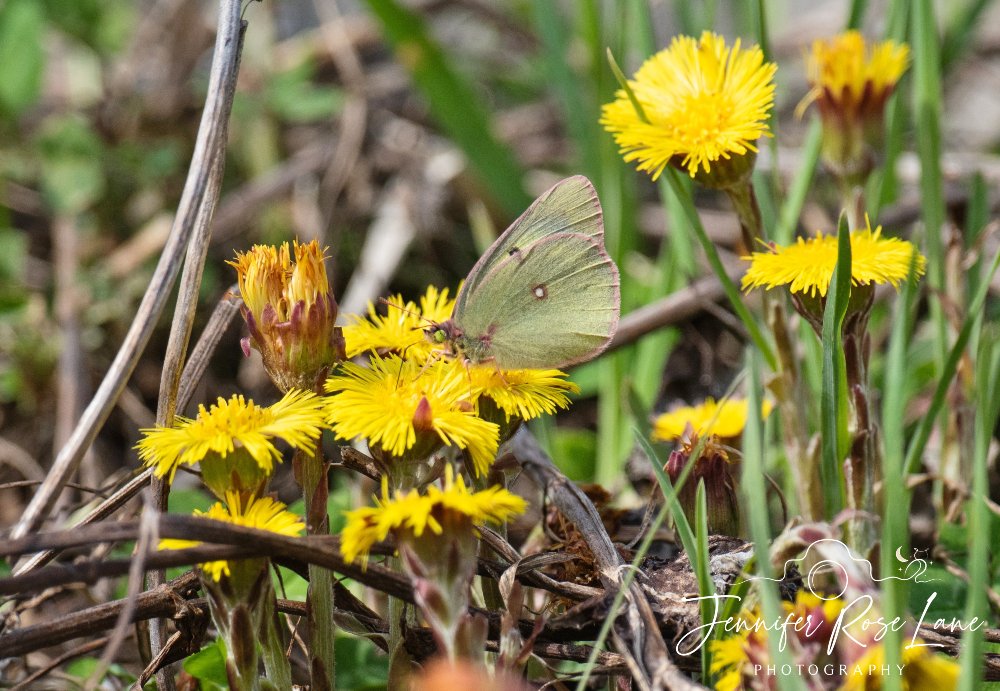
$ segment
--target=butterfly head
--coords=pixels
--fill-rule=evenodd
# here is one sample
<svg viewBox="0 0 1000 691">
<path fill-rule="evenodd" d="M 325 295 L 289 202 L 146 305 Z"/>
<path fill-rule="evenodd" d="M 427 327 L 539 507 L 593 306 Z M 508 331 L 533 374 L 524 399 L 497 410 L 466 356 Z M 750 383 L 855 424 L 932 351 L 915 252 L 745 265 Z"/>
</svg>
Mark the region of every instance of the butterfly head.
<svg viewBox="0 0 1000 691">
<path fill-rule="evenodd" d="M 443 322 L 433 323 L 424 329 L 425 337 L 434 344 L 443 346 L 449 355 L 456 355 L 458 350 L 458 345 L 463 335 L 462 331 L 455 323 L 450 319 Z"/>
</svg>

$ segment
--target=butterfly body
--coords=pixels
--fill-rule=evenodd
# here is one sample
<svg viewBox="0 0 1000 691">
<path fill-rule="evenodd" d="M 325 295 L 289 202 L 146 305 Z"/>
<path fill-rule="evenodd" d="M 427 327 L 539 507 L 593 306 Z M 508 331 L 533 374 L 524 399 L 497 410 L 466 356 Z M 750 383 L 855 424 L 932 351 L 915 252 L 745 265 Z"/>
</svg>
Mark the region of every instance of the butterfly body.
<svg viewBox="0 0 1000 691">
<path fill-rule="evenodd" d="M 430 339 L 446 345 L 451 354 L 473 363 L 491 361 L 503 369 L 567 367 L 594 358 L 608 346 L 617 326 L 620 310 L 619 272 L 604 247 L 602 211 L 594 188 L 585 177 L 577 176 L 563 180 L 540 197 L 507 229 L 476 263 L 459 293 L 451 319 L 428 328 Z"/>
</svg>

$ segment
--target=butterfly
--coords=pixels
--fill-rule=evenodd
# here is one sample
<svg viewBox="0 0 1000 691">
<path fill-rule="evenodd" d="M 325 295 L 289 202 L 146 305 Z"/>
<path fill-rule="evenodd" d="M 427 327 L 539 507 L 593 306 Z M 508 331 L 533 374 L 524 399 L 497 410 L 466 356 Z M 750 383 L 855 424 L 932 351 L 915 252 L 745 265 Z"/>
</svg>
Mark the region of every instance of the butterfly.
<svg viewBox="0 0 1000 691">
<path fill-rule="evenodd" d="M 620 282 L 618 268 L 605 249 L 602 209 L 594 187 L 585 176 L 573 176 L 558 183 L 542 195 L 493 243 L 471 270 L 458 294 L 451 318 L 428 327 L 425 334 L 434 342 L 444 344 L 450 354 L 471 363 L 491 361 L 500 369 L 538 369 L 561 368 L 591 360 L 607 348 L 617 328 L 620 314 Z"/>
</svg>

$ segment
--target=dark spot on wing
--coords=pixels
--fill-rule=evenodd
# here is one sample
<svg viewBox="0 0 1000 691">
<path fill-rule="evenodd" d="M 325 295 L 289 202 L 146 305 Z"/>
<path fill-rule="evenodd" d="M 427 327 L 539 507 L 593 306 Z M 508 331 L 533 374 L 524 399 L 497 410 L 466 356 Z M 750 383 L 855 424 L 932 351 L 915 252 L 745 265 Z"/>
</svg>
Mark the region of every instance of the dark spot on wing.
<svg viewBox="0 0 1000 691">
<path fill-rule="evenodd" d="M 539 300 L 543 300 L 547 298 L 548 294 L 547 286 L 543 282 L 532 287 L 532 293 L 535 298 Z"/>
<path fill-rule="evenodd" d="M 508 255 L 515 258 L 519 263 L 523 262 L 524 258 L 521 249 L 515 246 L 508 250 Z"/>
</svg>

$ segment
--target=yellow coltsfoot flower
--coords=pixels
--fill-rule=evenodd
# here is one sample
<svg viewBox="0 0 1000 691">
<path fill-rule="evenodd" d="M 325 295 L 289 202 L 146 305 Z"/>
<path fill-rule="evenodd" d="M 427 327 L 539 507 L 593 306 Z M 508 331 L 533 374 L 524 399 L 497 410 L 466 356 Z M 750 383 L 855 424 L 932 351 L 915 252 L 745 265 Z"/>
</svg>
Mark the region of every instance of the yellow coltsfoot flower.
<svg viewBox="0 0 1000 691">
<path fill-rule="evenodd" d="M 652 440 L 657 441 L 675 441 L 681 438 L 689 431 L 700 437 L 715 435 L 721 438 L 731 439 L 741 436 L 747 420 L 748 402 L 744 399 L 730 398 L 718 403 L 710 396 L 701 403 L 693 406 L 679 406 L 657 416 L 653 421 Z M 762 413 L 765 418 L 771 412 L 772 404 L 766 400 L 762 405 Z"/>
<path fill-rule="evenodd" d="M 715 691 L 763 690 L 773 688 L 775 676 L 760 670 L 772 664 L 767 638 L 771 630 L 781 636 L 783 649 L 787 650 L 795 663 L 832 671 L 825 681 L 834 684 L 838 681 L 840 665 L 826 666 L 837 660 L 826 657 L 826 650 L 832 636 L 837 619 L 845 604 L 838 598 L 826 596 L 822 599 L 804 587 L 796 593 L 795 602 L 782 602 L 783 615 L 779 622 L 791 622 L 786 625 L 776 627 L 774 623 L 766 621 L 758 609 L 743 610 L 724 628 L 734 635 L 714 640 L 709 644 L 712 655 L 711 672 L 716 677 Z"/>
<path fill-rule="evenodd" d="M 339 439 L 365 438 L 373 453 L 389 466 L 398 462 L 421 461 L 443 446 L 453 446 L 469 452 L 477 474 L 485 474 L 495 458 L 499 443 L 497 425 L 476 417 L 469 377 L 464 368 L 440 360 L 426 364 L 393 355 L 387 358 L 373 357 L 369 367 L 344 362 L 338 373 L 326 381 L 328 422 Z"/>
<path fill-rule="evenodd" d="M 760 287 L 770 290 L 780 286 L 787 286 L 797 310 L 806 317 L 817 331 L 821 331 L 825 300 L 837 261 L 838 251 L 837 236 L 820 234 L 810 239 L 798 238 L 795 244 L 787 246 L 771 246 L 767 251 L 755 252 L 744 259 L 752 262 L 742 281 L 742 288 L 747 291 Z M 869 222 L 865 229 L 851 232 L 851 301 L 848 308 L 848 315 L 865 313 L 870 310 L 875 285 L 886 284 L 896 287 L 910 275 L 911 267 L 916 276 L 924 275 L 926 260 L 912 243 L 901 239 L 882 237 L 881 225 L 872 230 Z"/>
<path fill-rule="evenodd" d="M 807 58 L 807 75 L 811 88 L 799 107 L 799 113 L 812 103 L 817 104 L 824 126 L 823 156 L 825 162 L 834 173 L 854 183 L 861 182 L 874 165 L 874 154 L 881 146 L 885 104 L 905 70 L 909 59 L 909 46 L 889 40 L 874 44 L 869 44 L 859 32 L 852 30 L 829 39 L 815 41 Z"/>
<path fill-rule="evenodd" d="M 443 486 L 431 485 L 423 495 L 416 490 L 390 495 L 387 483 L 383 482 L 382 497 L 376 499 L 376 507 L 364 507 L 347 512 L 347 522 L 341 534 L 341 552 L 347 562 L 366 561 L 371 547 L 378 542 L 384 540 L 392 533 L 399 539 L 422 538 L 427 531 L 436 536 L 444 535 L 446 529 L 466 531 L 473 536 L 477 527 L 489 523 L 500 524 L 524 512 L 527 506 L 525 500 L 498 486 L 480 491 L 471 491 L 460 474 L 457 478 L 449 464 L 445 470 Z"/>
<path fill-rule="evenodd" d="M 141 460 L 159 477 L 165 477 L 171 482 L 178 466 L 201 464 L 205 482 L 220 499 L 238 481 L 243 489 L 250 490 L 262 485 L 282 456 L 275 445 L 275 439 L 281 439 L 294 448 L 313 451 L 325 425 L 324 400 L 312 392 L 292 390 L 288 392 L 281 400 L 269 407 L 260 406 L 240 395 L 234 395 L 228 400 L 220 397 L 209 409 L 201 405 L 196 419 L 178 417 L 173 427 L 160 427 L 142 430 L 144 437 L 136 446 Z"/>
<path fill-rule="evenodd" d="M 301 245 L 296 240 L 290 253 L 288 242 L 278 246 L 256 245 L 247 253 L 238 253 L 235 261 L 227 262 L 237 270 L 239 286 L 245 305 L 242 311 L 250 332 L 249 337 L 243 341 L 244 354 L 248 355 L 251 345 L 260 352 L 265 368 L 277 387 L 283 392 L 294 388 L 315 389 L 336 362 L 344 359 L 344 345 L 340 327 L 336 327 L 337 308 L 325 269 L 325 254 L 316 241 Z"/>
<path fill-rule="evenodd" d="M 195 516 L 226 522 L 234 525 L 268 531 L 283 535 L 295 537 L 300 535 L 304 526 L 302 519 L 288 511 L 285 505 L 269 497 L 248 498 L 240 493 L 232 491 L 226 493 L 225 502 L 216 502 L 205 512 L 195 510 Z M 229 561 L 213 561 L 199 565 L 203 572 L 216 582 L 231 574 Z M 180 549 L 199 546 L 201 542 L 179 539 L 163 539 L 159 545 L 159 549 Z"/>
<path fill-rule="evenodd" d="M 383 481 L 382 497 L 373 508 L 367 507 L 348 512 L 347 521 L 341 535 L 341 552 L 348 563 L 359 559 L 365 563 L 373 545 L 391 534 L 396 538 L 401 563 L 413 586 L 415 602 L 433 632 L 441 653 L 452 662 L 461 657 L 482 662 L 487 627 L 483 617 L 469 613 L 470 590 L 477 564 L 479 528 L 487 523 L 501 523 L 524 512 L 527 502 L 499 486 L 476 492 L 469 489 L 461 475 L 456 478 L 451 465 L 446 465 L 442 486 L 431 485 L 423 495 L 416 490 L 398 492 L 390 499 L 387 481 Z"/>
<path fill-rule="evenodd" d="M 687 36 L 675 37 L 668 48 L 649 58 L 628 83 L 640 109 L 636 108 L 626 90 L 618 90 L 615 101 L 604 105 L 600 122 L 614 137 L 626 162 L 638 161 L 638 169 L 650 173 L 655 180 L 668 164 L 684 170 L 707 186 L 720 188 L 729 187 L 745 179 L 752 169 L 758 139 L 769 134 L 767 120 L 773 104 L 775 64 L 765 61 L 759 46 L 742 49 L 739 39 L 729 48 L 722 37 L 705 31 L 699 39 Z"/>
<path fill-rule="evenodd" d="M 873 643 L 868 646 L 867 652 L 847 667 L 847 675 L 839 691 L 876 691 L 884 687 L 882 677 L 888 674 L 895 674 L 901 676 L 901 688 L 905 691 L 944 691 L 958 688 L 960 665 L 946 655 L 934 653 L 922 639 L 916 638 L 916 645 L 911 647 L 908 640 L 901 650 L 900 659 L 901 672 L 891 669 L 886 663 L 886 652 L 884 643 Z"/>
<path fill-rule="evenodd" d="M 550 415 L 570 405 L 569 394 L 579 393 L 578 385 L 566 380 L 566 373 L 556 369 L 540 370 L 501 370 L 489 362 L 476 365 L 468 365 L 458 360 L 452 365 L 468 372 L 474 392 L 476 409 L 479 416 L 500 426 L 500 441 L 508 440 L 523 421 L 531 420 L 546 414 Z"/>
<path fill-rule="evenodd" d="M 424 362 L 440 349 L 440 345 L 431 342 L 424 334 L 428 326 L 448 320 L 451 316 L 455 305 L 455 299 L 449 296 L 449 290 L 429 286 L 418 304 L 411 301 L 404 301 L 401 295 L 395 295 L 386 300 L 386 315 L 379 314 L 375 304 L 369 303 L 367 318 L 357 315 L 349 315 L 350 323 L 343 328 L 347 358 L 353 358 L 362 353 L 373 352 L 383 356 L 392 353 L 403 355 L 408 359 Z"/>
</svg>

